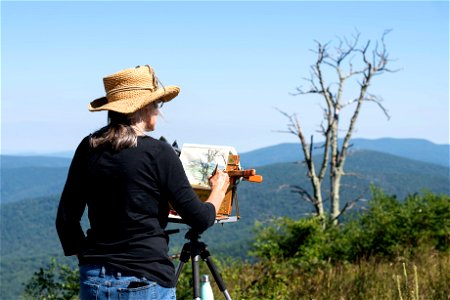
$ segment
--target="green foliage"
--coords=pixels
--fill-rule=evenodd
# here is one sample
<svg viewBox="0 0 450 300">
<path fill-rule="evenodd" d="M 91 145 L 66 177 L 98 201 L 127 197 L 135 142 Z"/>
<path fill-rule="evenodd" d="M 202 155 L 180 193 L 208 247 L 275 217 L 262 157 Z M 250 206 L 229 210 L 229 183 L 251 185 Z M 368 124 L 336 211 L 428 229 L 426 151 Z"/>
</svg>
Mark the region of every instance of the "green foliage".
<svg viewBox="0 0 450 300">
<path fill-rule="evenodd" d="M 352 253 L 348 253 L 347 259 L 353 260 L 363 257 L 378 256 L 392 258 L 411 255 L 425 247 L 431 247 L 441 251 L 449 250 L 450 234 L 450 197 L 446 195 L 436 195 L 429 193 L 422 195 L 415 194 L 408 196 L 402 203 L 393 196 L 387 196 L 381 190 L 373 189 L 373 198 L 369 203 L 368 210 L 361 214 L 355 219 L 345 224 L 342 233 L 351 244 Z"/>
<path fill-rule="evenodd" d="M 256 237 L 253 247 L 252 254 L 263 260 L 275 260 L 294 259 L 310 265 L 319 263 L 334 262 L 354 262 L 364 258 L 376 257 L 393 259 L 402 256 L 408 257 L 423 249 L 430 247 L 439 251 L 447 251 L 450 246 L 450 197 L 446 195 L 437 195 L 429 193 L 422 195 L 415 194 L 407 197 L 403 202 L 399 201 L 393 196 L 386 195 L 380 190 L 373 188 L 373 198 L 368 204 L 367 210 L 361 211 L 351 219 L 337 227 L 333 226 L 323 226 L 321 220 L 315 217 L 297 220 L 286 218 L 273 219 L 265 224 L 256 222 Z"/>
<path fill-rule="evenodd" d="M 314 217 L 306 219 L 294 220 L 284 217 L 270 220 L 267 224 L 257 222 L 255 227 L 258 232 L 254 244 L 252 254 L 262 259 L 273 260 L 282 260 L 294 258 L 305 263 L 316 263 L 327 259 L 327 256 L 330 251 L 330 245 L 329 240 L 331 236 L 329 232 L 324 230 L 322 221 L 319 217 Z"/>
<path fill-rule="evenodd" d="M 63 264 L 57 263 L 56 259 L 52 258 L 50 264 L 45 268 L 40 268 L 40 270 L 34 274 L 25 287 L 24 298 L 27 299 L 52 300 L 61 299 L 65 300 L 78 299 L 79 289 L 79 275 L 78 270 L 67 265 Z"/>
<path fill-rule="evenodd" d="M 55 229 L 55 219 L 59 198 L 58 196 L 35 198 L 17 202 L 2 204 L 1 209 L 0 228 L 2 241 L 1 246 L 0 275 L 0 294 L 2 299 L 13 299 L 23 293 L 24 283 L 30 279 L 33 273 L 40 268 L 47 265 L 50 257 L 56 257 L 58 260 L 67 264 L 75 263 L 74 258 L 65 258 Z M 83 217 L 83 227 L 86 228 L 88 221 Z"/>
</svg>

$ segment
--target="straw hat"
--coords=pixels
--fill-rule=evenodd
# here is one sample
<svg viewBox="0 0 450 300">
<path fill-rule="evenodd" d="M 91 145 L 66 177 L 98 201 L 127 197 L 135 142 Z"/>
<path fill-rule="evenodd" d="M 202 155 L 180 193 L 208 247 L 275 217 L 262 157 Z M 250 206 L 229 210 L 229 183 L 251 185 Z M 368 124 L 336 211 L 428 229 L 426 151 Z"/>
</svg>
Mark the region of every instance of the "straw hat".
<svg viewBox="0 0 450 300">
<path fill-rule="evenodd" d="M 127 114 L 133 113 L 151 103 L 157 101 L 168 102 L 177 96 L 180 90 L 177 86 L 158 87 L 159 79 L 155 76 L 154 71 L 149 65 L 123 70 L 103 78 L 104 85 L 106 93 L 105 97 L 99 98 L 91 102 L 87 108 L 92 112 L 104 110 L 109 110 Z"/>
</svg>

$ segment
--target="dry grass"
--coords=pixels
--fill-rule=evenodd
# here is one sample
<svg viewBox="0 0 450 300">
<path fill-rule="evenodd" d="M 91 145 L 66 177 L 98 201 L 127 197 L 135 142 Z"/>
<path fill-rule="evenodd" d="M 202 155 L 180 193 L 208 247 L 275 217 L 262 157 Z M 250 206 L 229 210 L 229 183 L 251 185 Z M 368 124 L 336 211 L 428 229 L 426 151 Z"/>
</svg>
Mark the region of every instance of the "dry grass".
<svg viewBox="0 0 450 300">
<path fill-rule="evenodd" d="M 367 261 L 362 261 L 358 264 L 325 265 L 307 268 L 303 265 L 294 262 L 270 263 L 234 263 L 222 264 L 220 268 L 229 291 L 233 299 L 336 299 L 340 300 L 361 299 L 391 299 L 408 300 L 431 299 L 450 299 L 450 258 L 448 253 L 441 253 L 429 251 L 409 260 L 400 258 L 393 262 L 371 260 Z M 219 300 L 223 296 L 213 283 L 214 293 Z"/>
</svg>

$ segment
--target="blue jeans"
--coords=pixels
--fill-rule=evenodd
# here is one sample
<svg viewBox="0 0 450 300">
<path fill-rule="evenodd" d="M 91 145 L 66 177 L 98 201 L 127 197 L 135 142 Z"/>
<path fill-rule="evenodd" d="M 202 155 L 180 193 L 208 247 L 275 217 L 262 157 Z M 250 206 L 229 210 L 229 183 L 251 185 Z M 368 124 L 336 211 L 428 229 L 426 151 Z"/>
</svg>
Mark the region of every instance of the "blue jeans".
<svg viewBox="0 0 450 300">
<path fill-rule="evenodd" d="M 83 300 L 166 300 L 176 300 L 176 288 L 166 288 L 159 285 L 155 282 L 150 281 L 145 278 L 140 278 L 133 276 L 122 276 L 120 272 L 115 271 L 107 267 L 92 265 L 83 265 L 79 267 L 80 273 L 80 299 Z"/>
</svg>

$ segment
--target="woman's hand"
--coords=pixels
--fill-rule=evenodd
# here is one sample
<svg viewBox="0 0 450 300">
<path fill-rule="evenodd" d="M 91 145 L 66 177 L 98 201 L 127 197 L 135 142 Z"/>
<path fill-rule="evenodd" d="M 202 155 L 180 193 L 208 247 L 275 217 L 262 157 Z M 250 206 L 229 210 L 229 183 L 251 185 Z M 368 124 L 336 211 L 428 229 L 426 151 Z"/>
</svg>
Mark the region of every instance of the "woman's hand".
<svg viewBox="0 0 450 300">
<path fill-rule="evenodd" d="M 216 214 L 219 209 L 226 192 L 228 188 L 230 183 L 230 179 L 228 174 L 220 170 L 217 170 L 215 174 L 209 178 L 209 184 L 211 188 L 211 193 L 207 201 L 211 203 L 215 206 L 216 210 Z"/>
<path fill-rule="evenodd" d="M 230 183 L 230 179 L 227 173 L 224 172 L 220 170 L 216 170 L 216 174 L 209 178 L 209 184 L 212 190 L 218 189 L 220 191 L 224 193 L 226 193 Z"/>
</svg>

